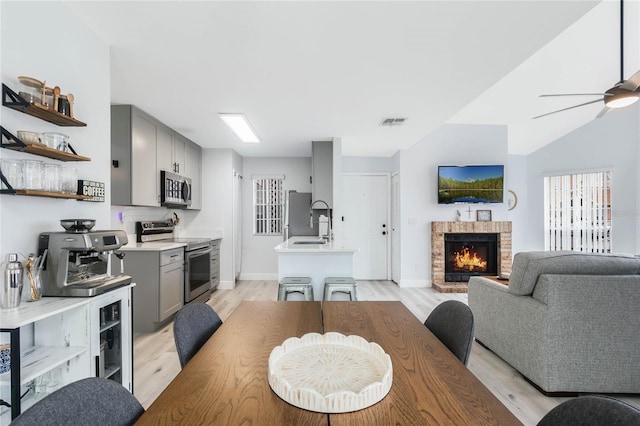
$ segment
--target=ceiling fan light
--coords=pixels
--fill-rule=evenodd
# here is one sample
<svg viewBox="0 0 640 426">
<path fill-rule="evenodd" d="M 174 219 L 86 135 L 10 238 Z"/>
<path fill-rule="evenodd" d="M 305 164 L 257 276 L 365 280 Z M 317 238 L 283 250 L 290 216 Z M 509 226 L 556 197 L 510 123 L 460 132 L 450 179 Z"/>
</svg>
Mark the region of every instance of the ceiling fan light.
<svg viewBox="0 0 640 426">
<path fill-rule="evenodd" d="M 634 92 L 629 91 L 626 93 L 617 93 L 610 96 L 606 97 L 604 101 L 606 106 L 610 108 L 622 108 L 631 105 L 636 102 L 640 99 L 640 95 Z"/>
</svg>

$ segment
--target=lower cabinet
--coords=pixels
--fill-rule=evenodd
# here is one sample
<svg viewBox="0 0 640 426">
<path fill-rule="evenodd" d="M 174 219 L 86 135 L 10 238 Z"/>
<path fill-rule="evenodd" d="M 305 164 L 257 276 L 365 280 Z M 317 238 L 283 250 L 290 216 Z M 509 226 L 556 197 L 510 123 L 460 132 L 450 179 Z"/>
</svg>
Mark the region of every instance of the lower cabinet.
<svg viewBox="0 0 640 426">
<path fill-rule="evenodd" d="M 94 332 L 91 336 L 92 360 L 92 376 L 103 377 L 120 383 L 133 393 L 132 380 L 132 362 L 131 358 L 132 350 L 131 313 L 131 300 L 130 295 L 125 296 L 118 292 L 113 292 L 92 303 L 92 322 L 99 326 L 99 333 Z"/>
<path fill-rule="evenodd" d="M 104 376 L 116 381 L 132 392 L 132 371 L 131 290 L 132 284 L 92 298 L 75 298 L 45 297 L 36 302 L 23 302 L 17 308 L 1 312 L 0 346 L 10 348 L 10 370 L 0 374 L 0 397 L 7 406 L 0 407 L 0 424 L 9 424 L 12 419 L 41 399 L 67 384 L 84 378 L 101 375 L 100 365 L 104 365 Z M 105 344 L 101 352 L 101 344 L 104 340 Z"/>
<path fill-rule="evenodd" d="M 159 312 L 158 321 L 162 321 L 174 314 L 184 305 L 184 276 L 183 253 L 181 248 L 179 262 L 170 263 L 160 266 L 159 287 Z"/>
<path fill-rule="evenodd" d="M 136 285 L 133 292 L 133 328 L 135 332 L 150 332 L 155 331 L 171 319 L 174 314 L 184 305 L 184 248 L 179 248 L 161 251 L 155 250 L 128 250 L 124 259 L 126 274 L 131 275 Z"/>
<path fill-rule="evenodd" d="M 220 282 L 220 247 L 221 239 L 216 239 L 211 241 L 212 252 L 211 255 L 211 289 L 212 291 L 216 290 Z"/>
</svg>

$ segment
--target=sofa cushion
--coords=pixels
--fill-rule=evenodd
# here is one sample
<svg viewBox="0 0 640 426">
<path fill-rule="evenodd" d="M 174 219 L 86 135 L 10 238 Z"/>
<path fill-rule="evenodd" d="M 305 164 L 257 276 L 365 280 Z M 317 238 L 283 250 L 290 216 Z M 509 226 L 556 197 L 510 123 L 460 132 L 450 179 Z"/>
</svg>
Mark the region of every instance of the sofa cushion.
<svg viewBox="0 0 640 426">
<path fill-rule="evenodd" d="M 535 251 L 531 252 L 522 252 L 515 254 L 509 281 L 509 292 L 518 295 L 531 295 L 541 274 L 567 274 L 590 275 L 633 275 L 640 274 L 640 258 L 628 255 L 583 253 L 570 251 Z"/>
</svg>

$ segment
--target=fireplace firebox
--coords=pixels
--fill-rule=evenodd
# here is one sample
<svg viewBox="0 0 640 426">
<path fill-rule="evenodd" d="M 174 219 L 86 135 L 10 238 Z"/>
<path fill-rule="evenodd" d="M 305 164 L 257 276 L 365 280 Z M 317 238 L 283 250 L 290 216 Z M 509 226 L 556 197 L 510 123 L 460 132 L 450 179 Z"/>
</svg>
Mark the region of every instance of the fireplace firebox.
<svg viewBox="0 0 640 426">
<path fill-rule="evenodd" d="M 445 251 L 445 282 L 467 282 L 471 276 L 492 275 L 497 275 L 498 262 L 497 258 L 498 248 L 498 233 L 444 233 Z"/>
</svg>

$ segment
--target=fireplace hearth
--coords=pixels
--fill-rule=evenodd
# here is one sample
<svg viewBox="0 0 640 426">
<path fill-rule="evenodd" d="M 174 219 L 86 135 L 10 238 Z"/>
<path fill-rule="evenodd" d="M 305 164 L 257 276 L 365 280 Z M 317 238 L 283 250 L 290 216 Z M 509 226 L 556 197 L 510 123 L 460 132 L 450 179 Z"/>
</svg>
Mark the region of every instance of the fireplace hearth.
<svg viewBox="0 0 640 426">
<path fill-rule="evenodd" d="M 448 233 L 444 235 L 445 247 L 445 282 L 467 282 L 471 276 L 492 275 L 497 275 L 497 250 L 498 234 L 494 233 Z"/>
<path fill-rule="evenodd" d="M 453 222 L 431 222 L 431 287 L 440 292 L 467 292 L 467 280 L 474 275 L 497 275 L 511 272 L 512 256 L 512 222 L 506 221 L 472 222 L 457 221 Z M 458 257 L 462 258 L 460 266 L 456 263 L 452 270 L 447 271 L 450 275 L 445 276 L 447 268 L 452 269 L 451 260 L 445 247 L 445 234 L 453 244 L 460 243 L 459 247 L 450 249 L 458 253 Z M 487 243 L 487 238 L 495 239 L 495 248 L 479 247 Z M 472 234 L 478 237 L 475 241 L 470 241 L 462 234 Z M 487 262 L 486 269 L 482 262 Z"/>
</svg>

